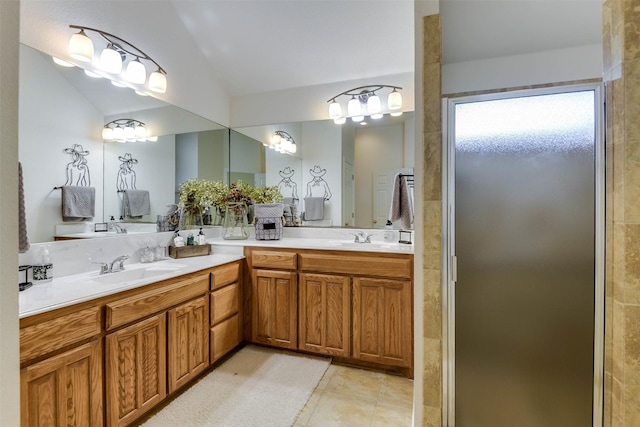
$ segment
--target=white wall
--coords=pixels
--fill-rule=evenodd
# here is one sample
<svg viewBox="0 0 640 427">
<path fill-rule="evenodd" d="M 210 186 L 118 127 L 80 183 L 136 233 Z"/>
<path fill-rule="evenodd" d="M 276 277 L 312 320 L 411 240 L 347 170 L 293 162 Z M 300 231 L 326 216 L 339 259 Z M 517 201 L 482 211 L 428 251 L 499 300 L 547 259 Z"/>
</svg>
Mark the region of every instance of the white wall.
<svg viewBox="0 0 640 427">
<path fill-rule="evenodd" d="M 342 131 L 340 126 L 335 125 L 332 121 L 323 121 L 305 122 L 302 127 L 302 138 L 304 142 L 301 154 L 302 158 L 302 186 L 300 194 L 302 200 L 307 194 L 307 184 L 314 178 L 309 171 L 317 165 L 326 170 L 326 174 L 322 177 L 326 182 L 332 194 L 330 200 L 325 201 L 324 220 L 330 220 L 333 225 L 341 225 L 341 193 L 342 183 L 341 179 L 342 171 L 341 151 L 342 153 L 341 135 Z"/>
<path fill-rule="evenodd" d="M 158 214 L 163 211 L 166 204 L 174 203 L 175 195 L 174 191 L 175 183 L 175 135 L 159 137 L 157 142 L 139 142 L 123 144 L 116 142 L 104 143 L 104 213 L 106 222 L 112 214 L 117 221 L 122 214 L 122 205 L 123 193 L 117 193 L 117 178 L 122 162 L 119 158 L 124 157 L 126 153 L 130 153 L 132 158 L 138 161 L 131 167 L 136 175 L 136 189 L 149 191 L 151 208 L 150 215 L 145 215 L 138 221 L 147 222 L 155 222 Z M 125 220 L 130 221 L 126 216 Z"/>
<path fill-rule="evenodd" d="M 12 426 L 19 426 L 20 419 L 19 415 L 20 407 L 18 308 L 18 256 L 17 252 L 18 244 L 17 194 L 18 182 L 17 166 L 18 160 L 18 68 L 19 1 L 0 1 L 0 77 L 0 171 L 2 178 L 0 189 L 0 261 L 0 341 L 0 407 L 0 420 L 3 425 Z"/>
<path fill-rule="evenodd" d="M 584 46 L 503 57 L 477 60 L 443 65 L 442 70 L 442 89 L 444 94 L 514 87 L 597 78 L 602 78 L 602 44 Z"/>
<path fill-rule="evenodd" d="M 90 185 L 96 189 L 95 221 L 102 222 L 103 204 L 103 144 L 100 133 L 103 125 L 103 115 L 79 93 L 54 67 L 52 61 L 46 61 L 42 56 L 30 49 L 22 49 L 20 61 L 21 66 L 19 119 L 20 135 L 20 158 L 23 168 L 23 173 L 28 233 L 32 242 L 53 241 L 55 224 L 62 223 L 61 206 L 61 190 L 53 190 L 54 186 L 64 185 L 67 179 L 66 166 L 71 160 L 71 156 L 63 151 L 78 143 L 89 153 L 86 158 L 91 180 Z"/>
</svg>

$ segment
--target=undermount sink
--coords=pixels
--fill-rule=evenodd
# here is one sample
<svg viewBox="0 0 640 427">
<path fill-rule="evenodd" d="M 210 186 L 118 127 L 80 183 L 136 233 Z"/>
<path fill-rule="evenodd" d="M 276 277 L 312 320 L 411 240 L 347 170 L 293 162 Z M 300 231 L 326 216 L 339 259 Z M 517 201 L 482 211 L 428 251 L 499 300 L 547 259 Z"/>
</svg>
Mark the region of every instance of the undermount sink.
<svg viewBox="0 0 640 427">
<path fill-rule="evenodd" d="M 186 266 L 182 264 L 175 264 L 171 265 L 154 265 L 146 267 L 131 269 L 127 269 L 120 271 L 91 277 L 88 281 L 92 283 L 103 284 L 110 284 L 125 283 L 152 278 L 158 276 L 171 273 L 175 273 Z"/>
</svg>

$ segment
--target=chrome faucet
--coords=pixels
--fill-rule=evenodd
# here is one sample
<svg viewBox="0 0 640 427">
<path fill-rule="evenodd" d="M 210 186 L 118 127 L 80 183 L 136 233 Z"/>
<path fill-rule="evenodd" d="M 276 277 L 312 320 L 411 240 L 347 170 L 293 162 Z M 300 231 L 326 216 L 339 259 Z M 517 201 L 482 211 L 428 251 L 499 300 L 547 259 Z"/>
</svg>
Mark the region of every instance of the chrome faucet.
<svg viewBox="0 0 640 427">
<path fill-rule="evenodd" d="M 116 233 L 119 234 L 127 234 L 127 228 L 123 227 L 117 223 L 115 223 L 113 224 L 116 229 Z"/>
<path fill-rule="evenodd" d="M 361 231 L 356 234 L 352 233 L 351 234 L 355 236 L 354 243 L 371 243 L 371 240 L 372 234 L 368 234 L 363 232 L 364 231 Z"/>
<path fill-rule="evenodd" d="M 123 255 L 114 259 L 111 263 L 109 267 L 109 272 L 115 272 L 124 270 L 124 261 L 130 258 L 130 256 L 128 255 Z M 118 269 L 114 271 L 114 265 L 115 265 L 118 264 Z"/>
<path fill-rule="evenodd" d="M 99 274 L 101 275 L 106 274 L 110 272 L 109 266 L 110 265 L 104 262 L 97 262 L 93 261 L 90 263 L 94 264 L 98 264 L 101 265 L 100 273 Z"/>
</svg>

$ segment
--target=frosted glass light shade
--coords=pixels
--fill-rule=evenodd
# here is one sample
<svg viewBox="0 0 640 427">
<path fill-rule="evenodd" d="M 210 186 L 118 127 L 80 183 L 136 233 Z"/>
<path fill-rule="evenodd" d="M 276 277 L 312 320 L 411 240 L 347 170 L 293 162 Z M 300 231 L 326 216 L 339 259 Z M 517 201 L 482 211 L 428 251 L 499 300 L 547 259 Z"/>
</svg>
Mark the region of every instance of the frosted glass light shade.
<svg viewBox="0 0 640 427">
<path fill-rule="evenodd" d="M 56 57 L 52 57 L 54 63 L 61 66 L 70 68 L 71 67 L 75 67 L 75 65 L 69 62 Z"/>
<path fill-rule="evenodd" d="M 397 110 L 401 108 L 402 106 L 402 98 L 401 94 L 394 89 L 389 95 L 388 98 L 388 106 L 389 110 Z"/>
<path fill-rule="evenodd" d="M 113 129 L 108 127 L 107 128 L 103 128 L 102 132 L 102 136 L 103 140 L 112 140 L 113 138 Z"/>
<path fill-rule="evenodd" d="M 107 47 L 101 52 L 100 61 L 100 65 L 101 69 L 108 73 L 117 74 L 121 73 L 122 69 L 122 56 L 116 50 L 111 47 Z"/>
<path fill-rule="evenodd" d="M 147 134 L 146 129 L 144 126 L 138 125 L 135 128 L 135 137 L 138 139 L 146 139 Z"/>
<path fill-rule="evenodd" d="M 375 113 L 377 114 L 372 114 L 370 117 L 375 120 L 379 119 L 383 117 L 383 113 Z"/>
<path fill-rule="evenodd" d="M 297 152 L 297 146 L 294 141 L 292 143 L 289 148 L 289 152 L 293 154 Z"/>
<path fill-rule="evenodd" d="M 334 100 L 334 101 L 329 104 L 329 115 L 331 119 L 337 119 L 341 117 L 342 113 L 340 104 Z"/>
<path fill-rule="evenodd" d="M 348 102 L 347 108 L 349 117 L 350 116 L 360 116 L 361 114 L 361 105 L 359 100 L 354 97 Z"/>
<path fill-rule="evenodd" d="M 280 145 L 281 141 L 281 136 L 277 134 L 274 134 L 271 139 L 271 143 L 273 147 Z"/>
<path fill-rule="evenodd" d="M 72 36 L 69 42 L 69 46 L 68 47 L 70 56 L 80 61 L 86 62 L 90 62 L 93 60 L 94 50 L 93 44 L 91 39 L 85 34 L 84 30 L 80 30 L 80 31 Z"/>
<path fill-rule="evenodd" d="M 371 96 L 370 96 L 367 101 L 367 110 L 369 114 L 378 114 L 381 110 L 381 102 L 380 98 L 376 95 L 375 94 Z"/>
<path fill-rule="evenodd" d="M 353 116 L 352 119 L 353 122 L 360 122 L 364 120 L 364 116 L 360 115 L 361 116 Z"/>
<path fill-rule="evenodd" d="M 144 84 L 146 77 L 146 69 L 144 65 L 140 62 L 138 58 L 136 58 L 128 63 L 125 76 L 128 81 L 135 84 Z"/>
<path fill-rule="evenodd" d="M 126 87 L 126 85 L 116 80 L 111 80 L 111 84 L 114 86 L 122 88 Z"/>
<path fill-rule="evenodd" d="M 334 119 L 334 123 L 340 125 L 346 123 L 346 117 L 341 117 L 337 119 Z"/>
<path fill-rule="evenodd" d="M 128 140 L 135 139 L 136 137 L 135 131 L 134 127 L 130 126 L 126 126 L 124 130 L 124 137 Z"/>
<path fill-rule="evenodd" d="M 90 70 L 86 69 L 85 68 L 84 73 L 88 76 L 94 78 L 101 78 L 103 77 L 99 74 Z"/>
<path fill-rule="evenodd" d="M 148 86 L 150 90 L 159 93 L 165 93 L 167 85 L 166 75 L 158 70 L 150 74 Z"/>
<path fill-rule="evenodd" d="M 125 138 L 125 134 L 124 129 L 120 127 L 117 127 L 113 129 L 113 139 L 120 140 L 124 139 Z"/>
</svg>

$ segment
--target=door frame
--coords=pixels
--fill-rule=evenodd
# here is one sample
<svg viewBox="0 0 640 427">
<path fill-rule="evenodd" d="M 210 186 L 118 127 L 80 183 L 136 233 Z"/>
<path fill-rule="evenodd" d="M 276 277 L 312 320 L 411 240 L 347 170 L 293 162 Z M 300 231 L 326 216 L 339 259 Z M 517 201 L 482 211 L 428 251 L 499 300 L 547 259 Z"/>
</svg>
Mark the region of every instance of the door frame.
<svg viewBox="0 0 640 427">
<path fill-rule="evenodd" d="M 595 128 L 595 163 L 594 167 L 595 181 L 595 238 L 594 313 L 593 384 L 592 413 L 593 427 L 603 427 L 604 379 L 604 331 L 605 309 L 605 119 L 604 111 L 605 87 L 601 82 L 559 85 L 532 89 L 516 90 L 455 97 L 446 97 L 442 98 L 443 124 L 442 129 L 443 201 L 442 218 L 443 222 L 442 293 L 442 394 L 442 426 L 455 427 L 455 285 L 457 268 L 455 254 L 455 132 L 455 105 L 463 103 L 593 90 L 594 94 Z"/>
</svg>

